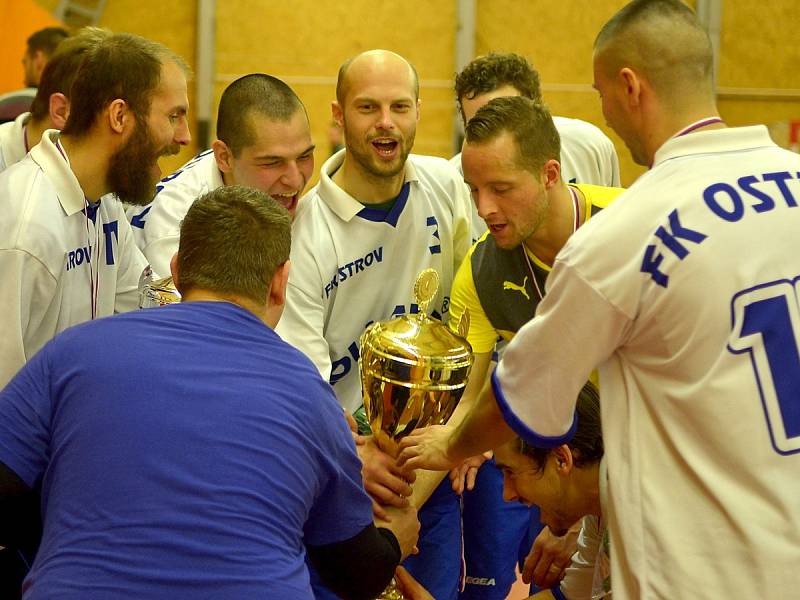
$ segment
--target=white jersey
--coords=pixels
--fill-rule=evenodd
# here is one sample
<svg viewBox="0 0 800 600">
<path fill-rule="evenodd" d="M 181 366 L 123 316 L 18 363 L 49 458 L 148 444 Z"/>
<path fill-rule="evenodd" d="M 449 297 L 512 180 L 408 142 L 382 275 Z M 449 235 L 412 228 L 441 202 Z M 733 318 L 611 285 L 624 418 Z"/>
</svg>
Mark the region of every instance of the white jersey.
<svg viewBox="0 0 800 600">
<path fill-rule="evenodd" d="M 575 398 L 593 367 L 599 365 L 603 431 L 609 478 L 608 517 L 611 540 L 612 579 L 615 598 L 796 598 L 800 581 L 800 357 L 800 156 L 776 147 L 763 126 L 697 132 L 668 140 L 656 153 L 654 166 L 610 206 L 573 235 L 559 255 L 547 282 L 548 292 L 534 319 L 524 326 L 510 344 L 494 376 L 499 403 L 511 427 L 532 442 L 559 443 L 572 424 Z"/>
<path fill-rule="evenodd" d="M 552 118 L 561 140 L 561 179 L 567 183 L 578 183 L 591 184 L 609 187 L 620 187 L 619 162 L 613 142 L 597 127 L 590 123 L 577 119 L 553 116 Z M 470 202 L 471 208 L 471 222 L 473 243 L 488 229 L 485 223 L 478 213 L 474 203 Z M 461 152 L 449 160 L 463 175 L 461 163 Z"/>
<path fill-rule="evenodd" d="M 26 154 L 25 137 L 24 128 L 30 116 L 30 112 L 25 112 L 18 116 L 15 120 L 6 123 L 0 124 L 0 172 L 4 171 L 7 167 L 20 161 Z"/>
<path fill-rule="evenodd" d="M 413 301 L 413 286 L 419 272 L 426 268 L 436 268 L 440 277 L 439 292 L 430 307 L 433 313 L 445 318 L 449 309 L 449 295 L 454 275 L 470 244 L 465 189 L 456 171 L 444 159 L 410 154 L 405 167 L 405 183 L 396 203 L 388 213 L 362 205 L 333 182 L 331 176 L 342 165 L 345 150 L 327 160 L 321 169 L 320 181 L 299 203 L 304 206 L 293 222 L 291 261 L 286 307 L 276 330 L 287 341 L 305 353 L 332 384 L 341 405 L 352 413 L 363 403 L 358 365 L 359 337 L 369 323 L 418 310 Z"/>
<path fill-rule="evenodd" d="M 168 276 L 170 272 L 170 261 L 178 248 L 180 224 L 191 206 L 198 197 L 223 186 L 222 174 L 219 170 L 212 150 L 208 150 L 193 158 L 175 172 L 162 179 L 156 187 L 157 192 L 153 202 L 144 207 L 133 207 L 128 210 L 128 215 L 135 240 L 155 272 L 162 276 Z"/>
<path fill-rule="evenodd" d="M 0 274 L 0 317 L 3 334 L 0 338 L 0 387 L 4 386 L 22 365 L 51 338 L 68 327 L 92 319 L 94 303 L 94 316 L 99 317 L 138 308 L 138 280 L 147 263 L 134 243 L 120 202 L 112 195 L 104 196 L 95 210 L 84 210 L 87 204 L 80 186 L 60 148 L 56 146 L 59 131 L 49 129 L 27 157 L 0 174 Z M 91 353 L 103 349 L 88 349 L 84 360 L 91 360 Z"/>
</svg>

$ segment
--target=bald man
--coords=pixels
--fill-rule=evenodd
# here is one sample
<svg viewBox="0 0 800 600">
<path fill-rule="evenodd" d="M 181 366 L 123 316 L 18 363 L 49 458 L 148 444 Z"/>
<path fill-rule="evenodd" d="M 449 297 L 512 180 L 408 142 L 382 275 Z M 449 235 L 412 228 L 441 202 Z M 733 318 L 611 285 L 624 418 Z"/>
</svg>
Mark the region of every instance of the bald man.
<svg viewBox="0 0 800 600">
<path fill-rule="evenodd" d="M 360 54 L 344 63 L 339 72 L 333 118 L 345 133 L 345 148 L 332 156 L 321 168 L 320 181 L 302 200 L 293 228 L 292 265 L 285 311 L 277 332 L 311 358 L 326 380 L 330 381 L 341 405 L 351 414 L 363 405 L 358 365 L 358 340 L 368 323 L 415 311 L 412 292 L 417 273 L 428 267 L 438 271 L 442 284 L 431 306 L 434 316 L 446 318 L 449 310 L 449 295 L 454 275 L 470 244 L 468 199 L 463 182 L 454 168 L 444 159 L 411 154 L 420 112 L 418 75 L 405 58 L 381 49 Z M 445 481 L 420 513 L 422 525 L 419 557 L 412 557 L 408 569 L 440 600 L 456 597 L 460 567 L 460 518 L 457 498 Z M 403 506 L 413 490 L 397 471 L 393 461 L 370 443 L 359 447 L 364 466 L 365 486 L 377 503 Z"/>
<path fill-rule="evenodd" d="M 607 209 L 568 240 L 548 279 L 548 291 L 535 316 L 514 338 L 475 410 L 457 430 L 427 430 L 409 439 L 401 457 L 408 467 L 443 468 L 519 434 L 526 442 L 559 445 L 571 437 L 576 393 L 594 366 L 599 368 L 604 441 L 609 475 L 608 510 L 615 598 L 792 598 L 797 596 L 800 532 L 797 474 L 800 470 L 800 304 L 798 297 L 800 238 L 800 157 L 775 146 L 764 127 L 725 128 L 715 106 L 711 43 L 690 9 L 677 0 L 638 0 L 625 6 L 601 29 L 594 46 L 594 77 L 606 119 L 623 139 L 637 162 L 653 167 Z"/>
</svg>

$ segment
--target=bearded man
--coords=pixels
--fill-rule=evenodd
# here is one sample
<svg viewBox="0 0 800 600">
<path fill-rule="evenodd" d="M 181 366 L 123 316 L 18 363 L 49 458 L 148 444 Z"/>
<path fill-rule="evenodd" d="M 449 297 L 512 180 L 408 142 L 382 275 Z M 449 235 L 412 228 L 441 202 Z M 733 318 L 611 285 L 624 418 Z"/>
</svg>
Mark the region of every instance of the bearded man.
<svg viewBox="0 0 800 600">
<path fill-rule="evenodd" d="M 134 244 L 120 199 L 130 203 L 146 203 L 153 197 L 160 172 L 156 160 L 161 156 L 175 153 L 190 140 L 186 117 L 188 107 L 185 63 L 177 55 L 159 44 L 128 34 L 115 34 L 100 42 L 82 63 L 71 91 L 71 111 L 62 133 L 49 129 L 27 157 L 0 174 L 0 209 L 4 216 L 0 225 L 0 299 L 3 336 L 0 340 L 0 388 L 52 337 L 69 326 L 138 307 L 137 283 L 147 261 Z"/>
</svg>

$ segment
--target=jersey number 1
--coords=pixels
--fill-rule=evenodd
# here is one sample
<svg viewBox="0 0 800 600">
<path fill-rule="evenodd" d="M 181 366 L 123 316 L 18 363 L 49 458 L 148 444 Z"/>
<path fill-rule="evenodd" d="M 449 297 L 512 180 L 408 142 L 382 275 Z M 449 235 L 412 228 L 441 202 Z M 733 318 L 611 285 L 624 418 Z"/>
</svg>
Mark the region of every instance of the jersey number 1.
<svg viewBox="0 0 800 600">
<path fill-rule="evenodd" d="M 757 386 L 760 393 L 767 423 L 775 450 L 782 454 L 792 454 L 800 451 L 800 277 L 793 281 L 783 280 L 765 284 L 739 292 L 732 300 L 733 326 L 728 348 L 735 354 L 749 353 Z"/>
</svg>

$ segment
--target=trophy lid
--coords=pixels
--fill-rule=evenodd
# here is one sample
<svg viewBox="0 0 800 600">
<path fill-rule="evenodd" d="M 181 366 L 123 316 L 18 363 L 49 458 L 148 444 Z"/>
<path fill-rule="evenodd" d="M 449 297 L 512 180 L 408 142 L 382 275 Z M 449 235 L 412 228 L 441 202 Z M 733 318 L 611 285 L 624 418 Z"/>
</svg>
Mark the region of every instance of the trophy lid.
<svg viewBox="0 0 800 600">
<path fill-rule="evenodd" d="M 438 275 L 434 269 L 427 269 L 420 274 L 414 288 L 414 293 L 419 309 L 418 313 L 401 315 L 391 320 L 376 322 L 369 326 L 361 336 L 361 358 L 368 357 L 373 364 L 369 369 L 373 376 L 407 387 L 431 387 L 454 388 L 463 386 L 473 360 L 471 345 L 464 337 L 454 333 L 440 321 L 427 315 L 425 311 L 438 290 Z M 461 322 L 460 332 L 466 333 Z"/>
<path fill-rule="evenodd" d="M 362 338 L 362 354 L 367 347 L 373 352 L 388 358 L 411 365 L 418 365 L 429 363 L 447 365 L 452 368 L 472 364 L 472 351 L 469 342 L 454 333 L 440 321 L 429 317 L 422 312 L 410 315 L 401 315 L 391 320 L 374 323 L 365 332 Z"/>
</svg>

